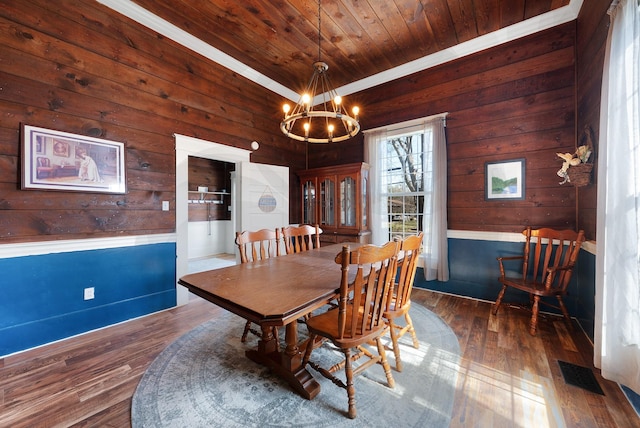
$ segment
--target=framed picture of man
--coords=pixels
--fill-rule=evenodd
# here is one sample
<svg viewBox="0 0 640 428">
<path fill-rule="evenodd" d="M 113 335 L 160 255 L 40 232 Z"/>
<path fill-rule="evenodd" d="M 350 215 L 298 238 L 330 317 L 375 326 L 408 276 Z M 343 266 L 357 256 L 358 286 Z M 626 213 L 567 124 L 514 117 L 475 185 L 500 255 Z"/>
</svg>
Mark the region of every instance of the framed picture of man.
<svg viewBox="0 0 640 428">
<path fill-rule="evenodd" d="M 22 128 L 22 189 L 56 190 L 111 193 L 126 193 L 124 150 L 124 143 L 25 125 Z"/>
</svg>

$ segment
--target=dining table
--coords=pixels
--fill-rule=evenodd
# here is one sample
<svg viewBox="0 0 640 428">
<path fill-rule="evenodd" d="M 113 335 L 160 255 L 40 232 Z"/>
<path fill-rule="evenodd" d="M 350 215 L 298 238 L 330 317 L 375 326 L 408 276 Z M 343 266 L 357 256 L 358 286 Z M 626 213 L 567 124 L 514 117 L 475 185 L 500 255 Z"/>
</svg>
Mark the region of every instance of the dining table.
<svg viewBox="0 0 640 428">
<path fill-rule="evenodd" d="M 341 265 L 334 260 L 345 244 L 354 249 L 362 244 L 356 243 L 346 243 L 323 246 L 307 251 L 270 258 L 182 276 L 178 282 L 194 294 L 245 319 L 260 325 L 261 336 L 256 347 L 245 351 L 246 357 L 269 368 L 280 377 L 286 380 L 295 391 L 307 399 L 313 399 L 320 391 L 320 385 L 302 363 L 305 346 L 298 333 L 298 320 L 331 302 L 338 295 L 341 277 Z M 281 348 L 273 328 L 285 327 L 285 347 Z"/>
</svg>

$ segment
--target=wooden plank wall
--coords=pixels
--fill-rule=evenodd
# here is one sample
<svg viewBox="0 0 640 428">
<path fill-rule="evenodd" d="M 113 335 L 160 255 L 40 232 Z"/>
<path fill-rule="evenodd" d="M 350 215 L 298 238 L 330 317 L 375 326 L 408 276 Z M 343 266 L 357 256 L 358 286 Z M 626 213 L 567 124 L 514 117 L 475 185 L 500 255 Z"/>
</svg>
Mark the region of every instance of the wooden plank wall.
<svg viewBox="0 0 640 428">
<path fill-rule="evenodd" d="M 177 133 L 247 149 L 253 140 L 259 141 L 262 147 L 251 156 L 253 161 L 302 169 L 304 165 L 304 148 L 292 144 L 278 132 L 280 97 L 156 34 L 92 0 L 74 0 L 61 4 L 45 0 L 21 1 L 1 0 L 0 6 L 0 156 L 0 243 L 173 232 L 175 228 L 175 147 L 173 134 Z M 127 193 L 122 195 L 20 190 L 20 123 L 125 142 Z M 171 202 L 169 213 L 161 210 L 163 199 Z"/>
<path fill-rule="evenodd" d="M 448 164 L 448 229 L 487 231 L 519 232 L 528 225 L 567 228 L 576 228 L 576 189 L 570 185 L 559 185 L 560 178 L 556 174 L 562 163 L 556 152 L 573 152 L 575 148 L 575 84 L 574 71 L 575 23 L 571 22 L 545 31 L 474 54 L 351 96 L 349 103 L 357 102 L 362 108 L 362 129 L 370 129 L 417 118 L 447 112 Z M 522 201 L 486 201 L 484 196 L 485 162 L 515 159 L 526 158 L 526 199 Z M 337 160 L 332 157 L 333 147 L 317 145 L 311 147 L 309 158 L 312 168 L 334 160 L 340 163 L 361 161 L 363 139 L 361 135 L 358 140 L 342 147 Z"/>
<path fill-rule="evenodd" d="M 253 161 L 289 166 L 292 170 L 363 161 L 363 136 L 339 145 L 312 145 L 306 160 L 304 144 L 292 144 L 278 132 L 281 98 L 171 42 L 90 0 L 74 0 L 63 9 L 48 1 L 16 2 L 0 1 L 0 58 L 0 109 L 0 242 L 8 242 L 170 232 L 175 228 L 174 132 L 248 149 L 252 140 L 260 141 L 261 148 L 251 156 Z M 578 71 L 580 118 L 575 122 L 575 76 L 576 22 L 570 23 L 451 62 L 348 97 L 350 102 L 362 105 L 362 126 L 367 129 L 448 111 L 449 228 L 460 230 L 519 231 L 526 225 L 576 228 L 576 188 L 560 184 L 556 172 L 562 164 L 554 153 L 575 150 L 576 129 L 593 120 L 599 108 L 593 101 L 598 90 L 604 34 L 603 0 L 597 8 L 582 17 L 582 28 L 595 27 L 591 37 L 586 29 L 578 49 L 578 57 L 585 58 Z M 128 194 L 122 195 L 27 191 L 19 191 L 20 159 L 19 126 L 24 123 L 125 142 Z M 484 162 L 526 157 L 526 200 L 504 202 L 484 200 Z M 595 238 L 595 189 L 594 185 L 579 189 L 579 224 Z M 300 221 L 296 176 L 291 175 L 291 222 Z M 169 213 L 160 210 L 162 200 L 172 201 Z"/>
<path fill-rule="evenodd" d="M 592 184 L 579 188 L 577 210 L 579 228 L 584 229 L 587 239 L 596 240 L 597 166 L 601 100 L 602 77 L 607 35 L 610 21 L 607 10 L 611 2 L 610 0 L 597 0 L 589 3 L 589 7 L 583 7 L 577 21 L 577 40 L 576 44 L 577 60 L 577 132 L 578 137 L 585 127 L 592 127 L 595 136 L 594 161 L 596 166 L 592 172 Z"/>
</svg>

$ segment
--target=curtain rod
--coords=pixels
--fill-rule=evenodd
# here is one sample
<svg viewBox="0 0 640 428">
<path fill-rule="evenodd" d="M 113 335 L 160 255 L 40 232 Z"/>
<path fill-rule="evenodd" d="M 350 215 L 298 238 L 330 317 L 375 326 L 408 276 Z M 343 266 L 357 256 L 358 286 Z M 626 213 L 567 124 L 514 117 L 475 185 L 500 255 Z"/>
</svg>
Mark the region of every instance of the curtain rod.
<svg viewBox="0 0 640 428">
<path fill-rule="evenodd" d="M 396 124 L 361 131 L 365 134 L 375 132 L 385 131 L 387 132 L 400 130 L 423 124 L 427 122 L 435 120 L 441 118 L 444 123 L 445 128 L 446 126 L 446 117 L 450 113 L 446 112 L 426 117 L 403 122 Z"/>
</svg>

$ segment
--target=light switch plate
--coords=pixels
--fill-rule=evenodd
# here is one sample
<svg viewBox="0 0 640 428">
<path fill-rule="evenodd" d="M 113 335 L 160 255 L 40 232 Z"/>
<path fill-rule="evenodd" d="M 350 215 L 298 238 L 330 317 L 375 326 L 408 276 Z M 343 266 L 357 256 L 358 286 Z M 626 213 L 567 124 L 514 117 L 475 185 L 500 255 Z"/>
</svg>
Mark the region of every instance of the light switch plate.
<svg viewBox="0 0 640 428">
<path fill-rule="evenodd" d="M 162 210 L 165 211 L 169 211 L 169 201 L 162 201 Z"/>
</svg>

